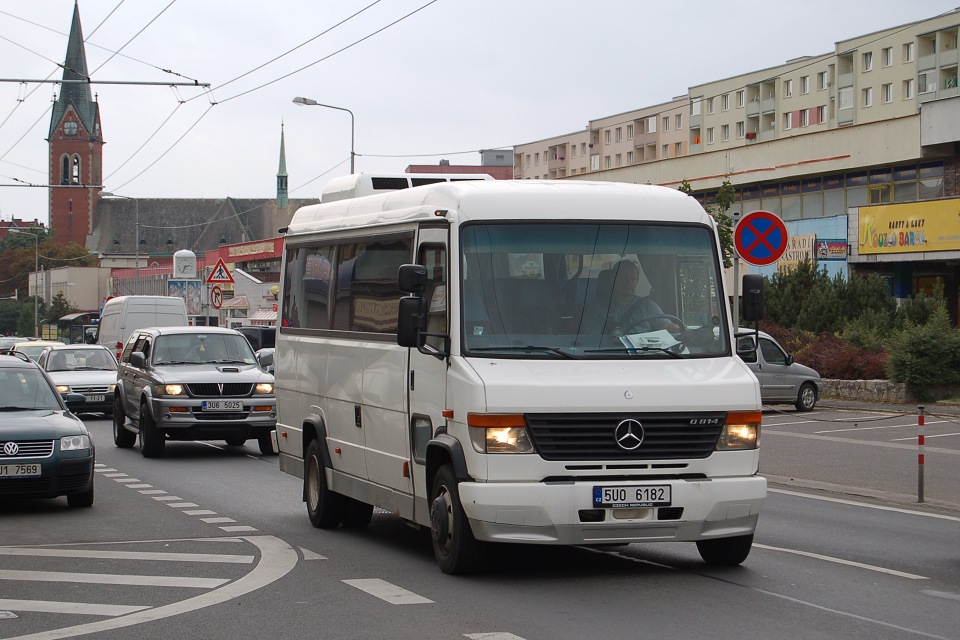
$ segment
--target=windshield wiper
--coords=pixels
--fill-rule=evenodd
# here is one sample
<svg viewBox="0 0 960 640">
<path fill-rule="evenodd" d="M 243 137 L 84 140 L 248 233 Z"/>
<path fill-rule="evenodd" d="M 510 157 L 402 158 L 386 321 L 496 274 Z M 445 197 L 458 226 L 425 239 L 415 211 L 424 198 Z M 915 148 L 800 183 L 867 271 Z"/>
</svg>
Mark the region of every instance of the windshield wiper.
<svg viewBox="0 0 960 640">
<path fill-rule="evenodd" d="M 243 360 L 231 359 L 220 359 L 221 360 L 212 361 L 217 364 L 238 364 L 251 365 L 254 363 L 250 363 Z"/>
<path fill-rule="evenodd" d="M 486 347 L 471 348 L 470 351 L 480 352 L 507 351 L 532 351 L 549 352 L 554 353 L 568 359 L 577 359 L 575 356 L 556 347 L 533 345 L 522 346 L 516 345 L 514 346 Z"/>
<path fill-rule="evenodd" d="M 597 349 L 585 349 L 584 353 L 619 353 L 642 352 L 662 352 L 675 358 L 684 359 L 683 355 L 670 349 L 673 347 L 656 347 L 648 346 L 628 347 L 624 346 L 622 347 L 616 347 Z"/>
<path fill-rule="evenodd" d="M 37 409 L 33 407 L 9 406 L 0 407 L 0 412 L 26 411 L 29 411 Z"/>
<path fill-rule="evenodd" d="M 189 361 L 177 360 L 167 360 L 154 363 L 156 365 L 154 366 L 171 365 L 199 364 L 198 363 Z"/>
</svg>

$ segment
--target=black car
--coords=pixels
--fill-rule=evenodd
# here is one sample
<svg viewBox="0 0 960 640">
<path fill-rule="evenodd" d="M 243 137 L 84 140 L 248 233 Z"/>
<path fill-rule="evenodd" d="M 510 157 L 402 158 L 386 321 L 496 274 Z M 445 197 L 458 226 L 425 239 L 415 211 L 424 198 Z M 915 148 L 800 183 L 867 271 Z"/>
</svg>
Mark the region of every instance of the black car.
<svg viewBox="0 0 960 640">
<path fill-rule="evenodd" d="M 274 348 L 276 343 L 276 328 L 271 326 L 243 326 L 236 329 L 246 337 L 252 349 L 256 352 L 266 348 Z"/>
<path fill-rule="evenodd" d="M 0 355 L 0 498 L 52 498 L 65 495 L 71 507 L 90 507 L 94 500 L 94 443 L 85 425 L 67 408 L 82 406 L 85 398 L 79 394 L 68 394 L 65 402 L 51 380 L 27 355 Z"/>
</svg>

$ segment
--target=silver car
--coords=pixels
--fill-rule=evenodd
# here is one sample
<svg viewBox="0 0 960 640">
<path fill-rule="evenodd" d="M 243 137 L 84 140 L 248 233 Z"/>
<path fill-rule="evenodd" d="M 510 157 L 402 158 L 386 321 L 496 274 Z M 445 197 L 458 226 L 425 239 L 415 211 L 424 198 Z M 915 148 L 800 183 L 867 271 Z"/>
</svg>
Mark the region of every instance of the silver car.
<svg viewBox="0 0 960 640">
<path fill-rule="evenodd" d="M 73 408 L 73 412 L 99 412 L 108 416 L 112 415 L 114 394 L 117 380 L 117 362 L 113 354 L 108 348 L 98 345 L 73 344 L 48 347 L 41 353 L 37 361 L 38 365 L 46 371 L 55 384 L 58 391 L 65 397 L 72 392 L 83 395 L 85 401 L 83 405 Z"/>
<path fill-rule="evenodd" d="M 787 353 L 773 337 L 763 332 L 759 332 L 759 346 L 755 348 L 756 333 L 752 331 L 748 332 L 742 329 L 737 335 L 737 347 L 738 355 L 758 378 L 761 388 L 762 403 L 793 403 L 798 411 L 809 411 L 814 408 L 823 389 L 822 380 L 818 372 L 811 368 L 795 362 L 793 356 Z"/>
<path fill-rule="evenodd" d="M 262 454 L 275 454 L 271 433 L 276 427 L 276 401 L 272 376 L 261 369 L 246 338 L 235 330 L 216 327 L 177 327 L 140 328 L 132 333 L 121 354 L 116 392 L 114 396 L 114 442 L 120 448 L 132 447 L 139 433 L 141 454 L 148 458 L 162 457 L 167 440 L 223 439 L 230 446 L 242 446 L 247 439 L 257 439 Z"/>
</svg>

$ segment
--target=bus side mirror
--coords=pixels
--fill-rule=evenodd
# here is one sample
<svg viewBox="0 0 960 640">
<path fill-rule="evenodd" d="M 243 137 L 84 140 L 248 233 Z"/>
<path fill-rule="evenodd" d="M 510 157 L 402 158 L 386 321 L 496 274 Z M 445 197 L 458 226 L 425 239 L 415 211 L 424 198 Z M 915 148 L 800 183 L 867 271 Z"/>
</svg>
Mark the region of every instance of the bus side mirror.
<svg viewBox="0 0 960 640">
<path fill-rule="evenodd" d="M 419 296 L 424 292 L 427 282 L 427 271 L 425 266 L 414 264 L 405 264 L 400 267 L 398 273 L 398 286 L 401 291 Z"/>
<path fill-rule="evenodd" d="M 765 302 L 764 297 L 764 279 L 762 275 L 758 274 L 745 274 L 742 281 L 743 287 L 743 317 L 745 321 L 757 322 L 763 319 L 764 315 Z"/>
<path fill-rule="evenodd" d="M 420 348 L 425 340 L 421 332 L 425 330 L 426 317 L 421 311 L 421 298 L 414 296 L 410 296 L 399 299 L 398 315 L 397 342 L 401 347 Z"/>
</svg>

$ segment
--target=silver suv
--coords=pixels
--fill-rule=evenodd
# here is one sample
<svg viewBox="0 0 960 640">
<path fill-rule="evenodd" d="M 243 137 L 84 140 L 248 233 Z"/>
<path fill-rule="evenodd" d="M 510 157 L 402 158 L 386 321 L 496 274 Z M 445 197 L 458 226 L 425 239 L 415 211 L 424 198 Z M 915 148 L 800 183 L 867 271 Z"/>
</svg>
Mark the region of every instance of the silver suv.
<svg viewBox="0 0 960 640">
<path fill-rule="evenodd" d="M 115 444 L 122 448 L 133 447 L 139 433 L 142 456 L 150 458 L 162 457 L 167 440 L 223 439 L 230 446 L 242 446 L 247 439 L 257 439 L 261 453 L 272 456 L 275 452 L 271 433 L 276 427 L 276 401 L 272 376 L 261 369 L 246 338 L 235 330 L 215 327 L 179 327 L 149 327 L 134 331 L 126 343 L 121 355 L 116 390 L 113 401 L 113 431 Z"/>
</svg>

